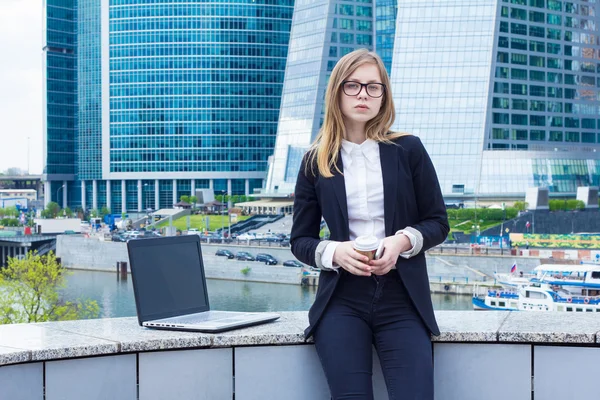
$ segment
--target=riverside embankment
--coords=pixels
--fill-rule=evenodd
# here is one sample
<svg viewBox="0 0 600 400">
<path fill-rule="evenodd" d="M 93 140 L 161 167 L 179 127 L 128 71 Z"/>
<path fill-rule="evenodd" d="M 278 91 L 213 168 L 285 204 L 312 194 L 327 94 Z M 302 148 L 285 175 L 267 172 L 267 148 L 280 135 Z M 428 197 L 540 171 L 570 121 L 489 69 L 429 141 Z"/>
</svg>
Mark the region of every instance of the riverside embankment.
<svg viewBox="0 0 600 400">
<path fill-rule="evenodd" d="M 280 266 L 282 261 L 295 259 L 289 248 L 270 246 L 248 246 L 202 243 L 204 265 L 207 278 L 289 284 L 300 284 L 302 277 L 300 269 Z M 427 254 L 429 275 L 433 292 L 472 294 L 475 286 L 479 286 L 481 291 L 494 284 L 493 271 L 508 271 L 514 262 L 518 262 L 519 268 L 523 270 L 530 270 L 541 263 L 538 257 L 491 256 L 477 255 L 457 255 L 441 254 L 431 251 Z M 91 238 L 67 235 L 60 235 L 57 240 L 57 254 L 65 268 L 104 271 L 116 272 L 117 262 L 129 262 L 126 243 L 106 242 Z M 235 253 L 242 251 L 255 255 L 259 253 L 269 253 L 281 262 L 278 266 L 268 266 L 258 262 L 230 260 L 214 255 L 218 249 L 227 249 Z"/>
</svg>

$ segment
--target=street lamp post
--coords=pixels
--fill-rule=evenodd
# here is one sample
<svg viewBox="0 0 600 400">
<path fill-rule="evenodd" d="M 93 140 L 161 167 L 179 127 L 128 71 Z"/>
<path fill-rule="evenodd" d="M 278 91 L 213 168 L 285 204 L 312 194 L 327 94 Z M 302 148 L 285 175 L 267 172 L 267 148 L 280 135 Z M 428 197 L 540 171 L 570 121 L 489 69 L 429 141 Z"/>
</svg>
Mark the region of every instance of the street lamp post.
<svg viewBox="0 0 600 400">
<path fill-rule="evenodd" d="M 150 226 L 152 224 L 151 217 L 149 211 L 150 208 L 149 203 L 149 192 L 146 187 L 149 186 L 148 183 L 144 183 L 143 185 L 144 197 L 146 204 L 145 210 L 147 214 L 146 219 L 146 226 Z"/>
<path fill-rule="evenodd" d="M 63 189 L 65 185 L 63 184 L 62 186 L 57 189 L 56 193 L 57 203 L 59 202 L 58 191 L 59 193 L 60 189 Z M 63 208 L 64 206 L 64 201 L 63 203 Z"/>
<path fill-rule="evenodd" d="M 475 231 L 476 237 L 477 242 L 478 240 L 478 238 L 480 234 L 480 225 L 472 225 L 472 230 Z"/>
<path fill-rule="evenodd" d="M 220 206 L 220 217 L 222 222 L 221 237 L 222 238 L 223 238 L 224 228 L 224 221 L 222 212 L 223 210 L 222 206 Z M 222 200 L 224 200 L 220 203 L 224 204 L 225 196 L 225 195 L 227 192 L 226 190 L 222 190 L 221 192 L 223 197 Z"/>
</svg>

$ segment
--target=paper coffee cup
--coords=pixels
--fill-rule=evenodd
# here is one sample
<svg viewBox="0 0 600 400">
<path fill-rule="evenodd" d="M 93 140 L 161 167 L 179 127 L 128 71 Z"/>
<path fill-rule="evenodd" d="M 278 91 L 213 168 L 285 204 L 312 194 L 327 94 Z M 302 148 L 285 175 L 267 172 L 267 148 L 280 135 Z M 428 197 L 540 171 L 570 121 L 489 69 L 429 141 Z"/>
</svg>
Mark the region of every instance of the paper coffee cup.
<svg viewBox="0 0 600 400">
<path fill-rule="evenodd" d="M 353 247 L 357 252 L 366 256 L 371 260 L 375 259 L 375 255 L 381 241 L 376 237 L 372 235 L 367 236 L 359 236 L 354 240 Z"/>
</svg>

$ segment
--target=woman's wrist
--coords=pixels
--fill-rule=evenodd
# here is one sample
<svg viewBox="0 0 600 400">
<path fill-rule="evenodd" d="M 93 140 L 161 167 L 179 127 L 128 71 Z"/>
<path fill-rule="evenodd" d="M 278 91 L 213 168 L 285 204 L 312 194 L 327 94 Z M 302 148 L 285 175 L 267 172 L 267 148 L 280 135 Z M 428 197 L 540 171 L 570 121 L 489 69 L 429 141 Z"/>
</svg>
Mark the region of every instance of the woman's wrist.
<svg viewBox="0 0 600 400">
<path fill-rule="evenodd" d="M 403 233 L 400 233 L 395 235 L 394 234 L 393 238 L 397 245 L 400 250 L 400 254 L 401 253 L 405 252 L 411 249 L 412 247 L 411 241 L 409 237 Z"/>
</svg>

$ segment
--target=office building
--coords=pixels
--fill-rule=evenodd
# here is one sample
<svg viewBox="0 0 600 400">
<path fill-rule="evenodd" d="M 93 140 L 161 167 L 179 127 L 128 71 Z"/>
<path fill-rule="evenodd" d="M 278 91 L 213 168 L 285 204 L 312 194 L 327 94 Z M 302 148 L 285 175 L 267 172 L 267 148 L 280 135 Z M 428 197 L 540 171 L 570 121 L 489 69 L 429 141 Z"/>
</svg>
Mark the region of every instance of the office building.
<svg viewBox="0 0 600 400">
<path fill-rule="evenodd" d="M 46 0 L 46 68 L 47 100 L 45 168 L 44 173 L 46 201 L 56 201 L 62 206 L 96 209 L 107 207 L 113 212 L 134 211 L 171 207 L 183 195 L 193 194 L 196 188 L 211 188 L 218 194 L 243 195 L 263 186 L 267 169 L 267 161 L 274 147 L 293 10 L 293 0 L 254 0 L 157 2 L 140 0 Z"/>
</svg>

